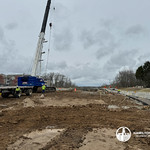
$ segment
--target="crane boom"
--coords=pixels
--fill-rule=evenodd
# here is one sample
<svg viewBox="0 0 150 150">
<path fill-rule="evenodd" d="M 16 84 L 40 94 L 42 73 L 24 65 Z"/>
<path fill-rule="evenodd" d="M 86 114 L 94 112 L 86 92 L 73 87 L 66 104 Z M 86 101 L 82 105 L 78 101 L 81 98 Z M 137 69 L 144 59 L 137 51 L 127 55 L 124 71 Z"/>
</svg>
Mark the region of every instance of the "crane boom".
<svg viewBox="0 0 150 150">
<path fill-rule="evenodd" d="M 50 8 L 51 2 L 51 0 L 48 0 L 47 3 L 46 7 L 43 21 L 41 30 L 38 41 L 36 51 L 36 53 L 32 69 L 32 73 L 31 74 L 32 76 L 36 76 L 38 72 L 38 68 L 39 69 L 41 73 L 40 67 L 42 59 L 42 54 L 43 44 L 45 39 L 44 39 L 46 27 L 47 22 Z"/>
</svg>

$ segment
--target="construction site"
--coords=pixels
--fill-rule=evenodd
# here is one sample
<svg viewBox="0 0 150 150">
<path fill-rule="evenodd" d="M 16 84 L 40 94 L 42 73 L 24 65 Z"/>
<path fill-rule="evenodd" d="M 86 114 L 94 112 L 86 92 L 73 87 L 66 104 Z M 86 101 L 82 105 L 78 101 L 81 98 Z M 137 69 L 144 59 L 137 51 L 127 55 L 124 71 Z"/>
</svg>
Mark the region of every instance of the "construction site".
<svg viewBox="0 0 150 150">
<path fill-rule="evenodd" d="M 26 43 L 18 42 L 18 48 L 15 42 L 15 36 L 12 38 L 5 36 L 0 24 L 0 51 L 3 51 L 0 55 L 0 62 L 1 66 L 0 71 L 0 150 L 97 150 L 150 150 L 150 62 L 148 61 L 149 52 L 143 55 L 144 51 L 138 55 L 139 48 L 134 47 L 137 43 L 141 45 L 142 41 L 138 42 L 140 36 L 146 36 L 144 28 L 139 25 L 122 27 L 114 26 L 114 22 L 109 20 L 104 21 L 103 15 L 97 25 L 97 32 L 94 24 L 85 31 L 85 27 L 96 20 L 96 17 L 100 10 L 96 5 L 98 2 L 87 5 L 87 9 L 82 9 L 85 4 L 81 2 L 81 6 L 75 2 L 66 1 L 63 6 L 60 1 L 55 5 L 59 7 L 57 13 L 54 2 L 52 6 L 51 0 L 45 0 L 47 2 L 34 56 L 31 64 L 29 63 L 31 58 L 33 46 L 31 40 L 29 36 L 22 40 L 23 35 L 33 34 L 32 30 L 36 29 L 36 16 L 38 19 L 40 13 L 36 14 L 33 10 L 43 9 L 41 4 L 44 4 L 44 8 L 46 2 L 38 2 L 38 4 L 29 0 L 25 5 L 16 1 L 18 6 L 22 6 L 23 10 L 19 7 L 17 14 L 22 16 L 17 18 L 21 26 L 18 29 L 17 24 L 11 24 L 5 25 L 4 29 L 11 35 L 15 35 L 13 31 L 21 29 L 21 34 L 15 34 L 19 41 L 25 41 L 29 39 Z M 111 3 L 113 12 L 123 4 L 118 3 Z M 107 14 L 101 5 L 105 5 L 107 10 L 111 10 L 106 2 L 100 1 L 101 9 Z M 51 19 L 56 11 L 56 20 L 53 31 L 58 33 L 52 34 L 53 24 L 53 19 Z M 49 21 L 49 38 L 45 35 L 48 22 Z M 24 26 L 25 19 L 30 19 L 29 24 Z M 127 47 L 121 47 L 120 44 L 126 45 L 125 41 L 128 42 Z M 46 46 L 43 45 L 47 42 L 48 50 L 44 50 Z M 72 51 L 69 50 L 74 39 Z M 19 45 L 22 49 L 19 55 Z M 35 13 L 35 18 L 30 14 Z M 17 9 L 17 5 L 11 5 Z M 70 20 L 65 18 L 72 16 Z M 23 71 L 28 68 L 31 71 Z M 120 9 L 114 16 L 119 14 Z M 135 38 L 136 43 L 131 41 Z M 132 51 L 126 50 L 131 47 Z M 31 8 L 29 12 L 25 10 Z M 61 21 L 65 24 L 61 26 Z M 99 49 L 94 52 L 94 48 Z M 130 70 L 131 66 L 135 70 Z M 76 39 L 72 38 L 73 34 Z M 128 6 L 129 2 L 124 6 Z M 135 3 L 131 6 L 135 7 Z M 5 12 L 6 8 L 2 10 Z M 126 38 L 130 40 L 123 40 Z M 147 61 L 142 65 L 144 61 Z"/>
<path fill-rule="evenodd" d="M 0 149 L 17 150 L 26 150 L 24 149 L 32 150 L 36 149 L 51 150 L 69 150 L 73 149 L 86 150 L 114 150 L 118 149 L 127 150 L 148 150 L 150 146 L 150 140 L 149 136 L 150 130 L 150 109 L 148 105 L 143 105 L 133 99 L 123 95 L 116 93 L 109 92 L 105 90 L 98 90 L 94 92 L 78 90 L 76 91 L 59 91 L 51 93 L 45 93 L 45 97 L 41 97 L 41 93 L 34 94 L 29 97 L 23 96 L 19 99 L 11 97 L 9 98 L 0 98 L 0 142 Z M 116 130 L 123 126 L 130 128 L 132 134 L 130 140 L 126 142 L 121 142 L 116 139 Z M 132 133 L 141 133 L 140 132 L 147 133 L 145 136 L 140 134 L 140 137 Z"/>
</svg>

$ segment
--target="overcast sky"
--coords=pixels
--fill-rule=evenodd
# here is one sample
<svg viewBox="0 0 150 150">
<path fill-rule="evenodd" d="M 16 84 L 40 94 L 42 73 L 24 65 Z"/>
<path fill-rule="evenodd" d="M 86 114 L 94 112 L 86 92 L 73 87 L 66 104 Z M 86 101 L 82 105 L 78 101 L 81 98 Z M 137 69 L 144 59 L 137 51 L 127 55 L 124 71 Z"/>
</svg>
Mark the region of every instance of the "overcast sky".
<svg viewBox="0 0 150 150">
<path fill-rule="evenodd" d="M 79 85 L 99 85 L 111 82 L 119 71 L 125 69 L 131 69 L 135 71 L 139 65 L 142 65 L 145 61 L 150 60 L 150 0 L 92 0 L 52 0 L 52 2 L 49 19 L 48 23 L 52 21 L 53 25 L 51 34 L 50 47 L 50 51 L 48 67 L 48 72 L 59 72 L 71 78 L 73 82 Z M 47 0 L 28 0 L 24 1 L 18 0 L 0 0 L 0 73 L 31 73 L 32 64 L 40 31 Z M 44 57 L 43 70 L 45 70 L 47 52 L 48 50 L 48 43 L 44 45 L 44 51 L 46 51 L 46 55 Z M 49 40 L 50 29 L 48 25 L 47 28 L 45 38 Z"/>
</svg>

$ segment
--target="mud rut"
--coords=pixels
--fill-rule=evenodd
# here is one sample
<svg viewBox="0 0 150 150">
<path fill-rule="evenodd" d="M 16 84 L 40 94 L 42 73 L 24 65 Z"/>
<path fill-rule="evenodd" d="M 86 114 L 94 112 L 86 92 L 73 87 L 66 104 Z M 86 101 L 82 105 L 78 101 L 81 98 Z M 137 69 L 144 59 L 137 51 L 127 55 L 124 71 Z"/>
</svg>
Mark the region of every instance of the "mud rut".
<svg viewBox="0 0 150 150">
<path fill-rule="evenodd" d="M 40 105 L 35 107 L 30 107 L 24 108 L 22 105 L 22 100 L 26 97 L 22 97 L 20 100 L 11 98 L 5 100 L 0 98 L 0 105 L 8 105 L 8 108 L 14 105 L 15 109 L 11 110 L 4 109 L 0 113 L 0 149 L 6 149 L 10 145 L 14 143 L 17 139 L 21 138 L 23 134 L 31 132 L 36 130 L 40 130 L 44 129 L 49 126 L 56 128 L 63 128 L 66 130 L 57 137 L 53 139 L 42 148 L 42 150 L 46 150 L 50 149 L 55 150 L 62 150 L 77 149 L 81 147 L 87 133 L 93 130 L 93 128 L 101 129 L 104 128 L 112 129 L 116 129 L 122 126 L 127 126 L 132 132 L 137 131 L 150 131 L 150 111 L 149 107 L 144 107 L 140 105 L 141 109 L 134 107 L 127 109 L 116 109 L 112 110 L 108 109 L 108 105 L 131 106 L 139 106 L 130 100 L 120 95 L 104 94 L 100 97 L 99 93 L 65 92 L 60 92 L 56 93 L 50 93 L 46 94 L 46 98 L 53 98 L 61 101 L 63 99 L 68 98 L 71 100 L 80 99 L 82 102 L 82 99 L 93 100 L 99 100 L 100 98 L 107 104 L 90 104 L 84 105 L 60 106 L 56 106 L 40 107 Z M 147 150 L 150 149 L 150 138 L 137 138 L 132 136 L 130 140 L 123 144 L 126 150 L 130 149 L 134 149 L 132 145 L 136 145 L 138 148 Z M 35 97 L 38 95 L 33 95 L 31 99 Z"/>
</svg>

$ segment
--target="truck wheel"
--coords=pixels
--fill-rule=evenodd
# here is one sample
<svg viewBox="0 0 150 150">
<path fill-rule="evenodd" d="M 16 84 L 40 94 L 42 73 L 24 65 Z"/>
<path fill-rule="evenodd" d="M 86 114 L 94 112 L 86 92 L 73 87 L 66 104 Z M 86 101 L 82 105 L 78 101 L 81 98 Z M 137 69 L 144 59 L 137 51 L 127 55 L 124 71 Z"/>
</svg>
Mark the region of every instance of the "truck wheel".
<svg viewBox="0 0 150 150">
<path fill-rule="evenodd" d="M 56 92 L 56 87 L 47 87 L 47 89 L 46 87 L 47 91 L 52 92 Z"/>
<path fill-rule="evenodd" d="M 38 89 L 38 87 L 33 87 L 33 93 L 36 93 Z"/>
<path fill-rule="evenodd" d="M 56 92 L 56 87 L 51 87 L 50 91 L 55 92 Z"/>
<path fill-rule="evenodd" d="M 26 92 L 27 97 L 28 96 L 31 96 L 32 94 L 32 89 L 28 89 Z"/>
<path fill-rule="evenodd" d="M 7 93 L 2 93 L 1 96 L 4 98 L 6 98 L 10 95 Z"/>
</svg>

